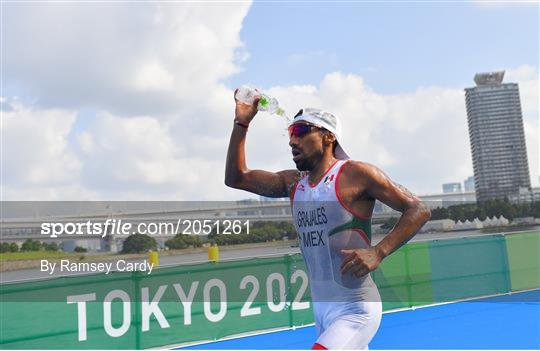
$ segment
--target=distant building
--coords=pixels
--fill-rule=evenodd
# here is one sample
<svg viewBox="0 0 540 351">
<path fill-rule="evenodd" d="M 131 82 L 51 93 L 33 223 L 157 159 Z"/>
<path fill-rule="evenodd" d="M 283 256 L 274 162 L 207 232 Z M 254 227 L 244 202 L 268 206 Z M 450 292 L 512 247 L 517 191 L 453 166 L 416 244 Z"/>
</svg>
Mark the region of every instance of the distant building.
<svg viewBox="0 0 540 351">
<path fill-rule="evenodd" d="M 241 209 L 241 206 L 249 206 L 254 205 L 259 203 L 259 200 L 253 199 L 244 199 L 236 201 L 236 205 L 240 207 Z M 251 208 L 247 210 L 239 210 L 237 211 L 237 215 L 242 216 L 253 216 L 259 214 L 258 210 Z"/>
<path fill-rule="evenodd" d="M 461 183 L 457 183 L 453 182 L 455 183 L 446 183 L 442 185 L 443 189 L 443 193 L 458 193 L 462 192 Z"/>
<path fill-rule="evenodd" d="M 423 195 L 419 196 L 422 201 L 427 204 L 430 208 L 441 207 L 446 208 L 450 206 L 457 205 L 472 203 L 476 203 L 476 197 L 474 192 L 459 192 L 455 193 L 451 193 L 430 195 Z"/>
<path fill-rule="evenodd" d="M 520 188 L 518 194 L 516 194 L 509 196 L 509 200 L 512 202 L 516 203 L 523 202 L 539 202 L 540 200 L 540 187 L 536 187 L 531 189 L 530 190 L 526 188 Z"/>
<path fill-rule="evenodd" d="M 274 198 L 263 196 L 259 196 L 259 201 L 264 202 L 277 201 L 281 201 L 284 199 L 282 198 Z"/>
<path fill-rule="evenodd" d="M 474 176 L 469 176 L 464 182 L 464 191 L 467 192 L 475 191 Z"/>
<path fill-rule="evenodd" d="M 470 204 L 476 202 L 476 197 L 474 192 L 460 192 L 456 193 L 431 194 L 425 195 L 417 195 L 428 207 L 432 209 L 440 207 L 446 208 L 450 206 L 464 204 Z M 386 205 L 376 200 L 373 213 L 377 215 L 390 215 L 394 216 L 399 217 L 400 213 L 394 210 Z"/>
<path fill-rule="evenodd" d="M 489 199 L 511 197 L 519 194 L 520 188 L 531 188 L 518 83 L 502 83 L 505 71 L 475 74 L 474 80 L 477 86 L 465 89 L 469 133 L 474 172 L 475 188 L 477 200 L 481 202 Z"/>
</svg>

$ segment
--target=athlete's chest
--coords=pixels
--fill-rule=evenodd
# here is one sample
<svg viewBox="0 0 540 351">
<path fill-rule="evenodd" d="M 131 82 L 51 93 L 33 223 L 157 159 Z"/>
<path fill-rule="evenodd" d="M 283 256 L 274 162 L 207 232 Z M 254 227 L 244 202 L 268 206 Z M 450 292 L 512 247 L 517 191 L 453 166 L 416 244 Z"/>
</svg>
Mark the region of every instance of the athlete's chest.
<svg viewBox="0 0 540 351">
<path fill-rule="evenodd" d="M 326 175 L 317 185 L 310 184 L 306 177 L 300 181 L 296 189 L 295 196 L 295 201 L 299 202 L 314 201 L 322 201 L 331 200 L 337 198 L 336 189 L 336 178 L 337 174 Z"/>
<path fill-rule="evenodd" d="M 327 242 L 327 237 L 330 229 L 339 224 L 349 219 L 350 215 L 341 205 L 337 192 L 337 183 L 340 165 L 336 165 L 316 185 L 310 184 L 306 177 L 301 180 L 297 186 L 292 207 L 294 222 L 296 228 L 299 234 L 303 246 L 312 247 L 325 246 Z"/>
</svg>

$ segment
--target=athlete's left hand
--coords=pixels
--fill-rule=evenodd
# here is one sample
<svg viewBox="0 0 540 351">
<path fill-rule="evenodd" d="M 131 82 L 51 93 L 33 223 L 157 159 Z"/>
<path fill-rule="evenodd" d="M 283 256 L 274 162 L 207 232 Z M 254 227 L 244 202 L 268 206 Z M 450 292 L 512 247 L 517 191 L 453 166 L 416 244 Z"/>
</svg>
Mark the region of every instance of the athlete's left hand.
<svg viewBox="0 0 540 351">
<path fill-rule="evenodd" d="M 345 257 L 341 265 L 341 273 L 344 274 L 349 271 L 357 277 L 363 276 L 376 269 L 379 265 L 382 260 L 382 257 L 377 248 L 372 246 L 366 249 L 340 250 Z"/>
</svg>

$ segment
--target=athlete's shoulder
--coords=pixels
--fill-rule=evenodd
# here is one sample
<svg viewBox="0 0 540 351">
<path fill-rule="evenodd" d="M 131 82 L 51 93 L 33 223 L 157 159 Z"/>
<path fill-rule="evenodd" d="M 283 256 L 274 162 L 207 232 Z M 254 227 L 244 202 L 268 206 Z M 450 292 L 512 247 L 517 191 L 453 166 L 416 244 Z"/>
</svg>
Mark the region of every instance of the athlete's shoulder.
<svg viewBox="0 0 540 351">
<path fill-rule="evenodd" d="M 290 196 L 296 186 L 305 175 L 304 172 L 298 171 L 299 170 L 288 169 L 290 170 L 285 170 L 277 172 L 277 173 L 280 177 L 284 183 L 286 187 L 288 195 Z"/>
<path fill-rule="evenodd" d="M 343 164 L 343 168 L 342 173 L 347 177 L 352 177 L 356 179 L 369 179 L 373 177 L 377 177 L 385 174 L 375 165 L 369 163 L 355 160 L 349 160 Z"/>
<path fill-rule="evenodd" d="M 296 170 L 292 169 L 290 169 L 286 170 L 278 171 L 277 173 L 282 179 L 286 181 L 286 183 L 291 183 L 293 184 L 297 182 L 305 176 L 301 171 Z"/>
</svg>

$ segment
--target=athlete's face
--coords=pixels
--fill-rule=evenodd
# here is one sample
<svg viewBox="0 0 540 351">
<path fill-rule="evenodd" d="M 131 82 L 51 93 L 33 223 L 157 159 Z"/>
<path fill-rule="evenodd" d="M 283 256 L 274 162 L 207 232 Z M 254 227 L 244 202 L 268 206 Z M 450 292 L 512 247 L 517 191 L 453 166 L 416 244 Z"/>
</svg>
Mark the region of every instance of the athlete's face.
<svg viewBox="0 0 540 351">
<path fill-rule="evenodd" d="M 323 133 L 322 133 L 320 128 L 306 123 L 299 123 L 292 126 L 293 127 L 298 126 L 300 127 L 289 129 L 290 140 L 289 144 L 292 150 L 293 160 L 295 163 L 298 170 L 303 171 L 308 171 L 314 168 L 315 165 L 321 160 L 324 153 Z"/>
</svg>

